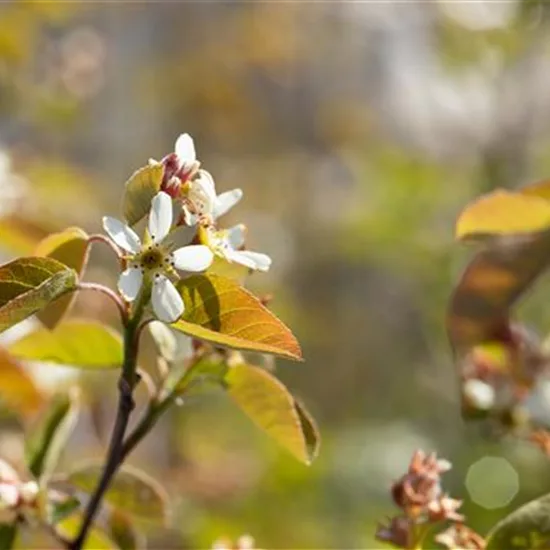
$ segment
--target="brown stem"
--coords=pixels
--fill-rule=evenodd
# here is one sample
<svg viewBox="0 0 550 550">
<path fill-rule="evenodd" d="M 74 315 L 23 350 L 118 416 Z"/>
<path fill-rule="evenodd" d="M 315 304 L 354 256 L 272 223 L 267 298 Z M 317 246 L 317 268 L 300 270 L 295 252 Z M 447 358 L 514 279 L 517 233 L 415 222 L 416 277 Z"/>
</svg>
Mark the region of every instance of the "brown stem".
<svg viewBox="0 0 550 550">
<path fill-rule="evenodd" d="M 124 340 L 124 362 L 122 368 L 122 374 L 118 384 L 119 390 L 119 397 L 117 414 L 115 423 L 111 437 L 106 461 L 101 478 L 91 498 L 85 511 L 83 521 L 77 536 L 68 546 L 69 550 L 80 550 L 84 543 L 104 495 L 108 488 L 112 479 L 123 461 L 124 456 L 122 451 L 124 438 L 131 413 L 134 408 L 133 391 L 138 379 L 136 375 L 136 363 L 139 340 L 137 336 L 138 323 L 141 316 L 141 309 L 138 304 L 138 310 L 130 321 L 125 325 Z"/>
</svg>

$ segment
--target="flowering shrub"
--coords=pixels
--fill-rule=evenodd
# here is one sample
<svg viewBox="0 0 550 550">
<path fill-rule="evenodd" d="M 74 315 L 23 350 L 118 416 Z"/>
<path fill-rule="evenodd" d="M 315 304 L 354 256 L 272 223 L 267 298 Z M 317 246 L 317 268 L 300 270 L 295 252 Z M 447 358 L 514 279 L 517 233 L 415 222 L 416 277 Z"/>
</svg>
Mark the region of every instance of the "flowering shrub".
<svg viewBox="0 0 550 550">
<path fill-rule="evenodd" d="M 163 487 L 140 471 L 123 465 L 128 456 L 172 405 L 208 383 L 223 389 L 250 418 L 300 460 L 308 464 L 317 454 L 318 442 L 316 427 L 306 410 L 269 371 L 251 362 L 242 352 L 273 355 L 296 361 L 302 360 L 299 344 L 289 329 L 261 301 L 241 286 L 250 272 L 269 270 L 272 261 L 267 255 L 246 249 L 244 225 L 223 229 L 218 220 L 243 197 L 239 188 L 218 195 L 212 175 L 199 167 L 192 138 L 185 133 L 177 139 L 175 151 L 159 161 L 151 160 L 130 178 L 123 189 L 122 219 L 103 217 L 104 234 L 89 235 L 75 226 L 42 239 L 32 256 L 18 258 L 0 267 L 0 332 L 35 314 L 42 324 L 0 350 L 4 363 L 12 368 L 15 376 L 24 377 L 19 360 L 45 361 L 87 369 L 120 369 L 118 410 L 104 464 L 89 463 L 61 473 L 57 468 L 60 453 L 75 424 L 81 406 L 77 392 L 61 393 L 52 398 L 27 435 L 26 476 L 20 476 L 7 461 L 0 461 L 0 510 L 4 514 L 0 531 L 0 548 L 10 548 L 28 525 L 46 529 L 64 549 L 128 547 L 128 540 L 135 536 L 134 516 L 166 518 L 168 506 Z M 122 334 L 92 319 L 70 317 L 70 308 L 78 292 L 99 292 L 110 298 L 118 310 Z M 116 290 L 95 282 L 84 281 L 91 244 L 107 244 L 121 266 Z M 154 379 L 138 360 L 140 340 L 146 330 L 157 344 L 157 370 Z M 134 408 L 134 391 L 142 384 L 150 395 L 145 411 L 131 429 L 127 428 Z"/>
</svg>

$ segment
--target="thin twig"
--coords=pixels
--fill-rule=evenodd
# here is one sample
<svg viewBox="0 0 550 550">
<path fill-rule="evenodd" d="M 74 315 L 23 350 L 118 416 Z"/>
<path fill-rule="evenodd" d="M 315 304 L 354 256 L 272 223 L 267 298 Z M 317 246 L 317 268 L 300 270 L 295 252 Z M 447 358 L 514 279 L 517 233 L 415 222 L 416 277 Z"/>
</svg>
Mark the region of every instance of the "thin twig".
<svg viewBox="0 0 550 550">
<path fill-rule="evenodd" d="M 86 282 L 80 282 L 78 285 L 78 290 L 86 290 L 98 292 L 102 293 L 107 296 L 114 302 L 118 309 L 123 323 L 126 323 L 128 316 L 127 310 L 125 304 L 117 294 L 112 290 L 108 287 L 98 283 Z"/>
<path fill-rule="evenodd" d="M 88 244 L 90 245 L 95 242 L 106 244 L 113 251 L 117 257 L 122 266 L 124 262 L 123 255 L 119 247 L 109 238 L 104 235 L 100 234 L 93 234 L 88 237 Z"/>
<path fill-rule="evenodd" d="M 110 442 L 105 465 L 99 482 L 94 491 L 85 511 L 83 521 L 78 534 L 74 541 L 69 545 L 69 550 L 81 550 L 100 505 L 103 497 L 109 486 L 112 479 L 123 461 L 123 455 L 122 451 L 124 438 L 132 411 L 135 405 L 133 397 L 133 390 L 139 378 L 136 371 L 139 340 L 136 336 L 138 325 L 144 306 L 142 301 L 138 303 L 133 317 L 125 324 L 124 339 L 124 361 L 122 367 L 122 374 L 118 384 L 119 392 L 119 397 L 117 415 Z"/>
</svg>

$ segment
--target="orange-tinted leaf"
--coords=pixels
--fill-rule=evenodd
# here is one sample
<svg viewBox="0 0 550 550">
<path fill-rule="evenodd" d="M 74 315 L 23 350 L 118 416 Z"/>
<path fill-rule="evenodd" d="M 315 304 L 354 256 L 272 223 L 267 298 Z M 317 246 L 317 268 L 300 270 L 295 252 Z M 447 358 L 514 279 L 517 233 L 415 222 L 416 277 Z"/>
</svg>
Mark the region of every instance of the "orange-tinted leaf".
<svg viewBox="0 0 550 550">
<path fill-rule="evenodd" d="M 52 258 L 75 270 L 80 276 L 87 261 L 88 241 L 88 236 L 85 231 L 77 227 L 71 227 L 59 233 L 50 235 L 41 241 L 36 248 L 34 252 L 35 256 Z M 68 311 L 73 303 L 75 298 L 75 294 L 69 294 L 61 297 L 36 315 L 42 323 L 52 330 L 60 321 Z"/>
<path fill-rule="evenodd" d="M 35 413 L 43 404 L 43 398 L 31 378 L 25 371 L 20 363 L 6 351 L 0 347 L 0 399 L 9 407 L 26 416 Z"/>
<path fill-rule="evenodd" d="M 300 347 L 292 332 L 255 297 L 232 280 L 214 275 L 200 275 L 181 280 L 178 286 L 186 307 L 183 317 L 171 326 L 176 329 L 196 338 L 208 341 L 218 346 L 278 355 L 289 359 L 302 360 Z"/>
<path fill-rule="evenodd" d="M 255 423 L 302 462 L 309 465 L 317 453 L 318 445 L 318 437 L 316 428 L 313 422 L 302 406 L 297 404 L 295 400 L 283 384 L 268 372 L 258 367 L 242 364 L 230 367 L 225 377 L 229 394 L 235 402 Z"/>
<path fill-rule="evenodd" d="M 472 203 L 461 213 L 456 225 L 456 238 L 464 239 L 490 235 L 514 235 L 539 232 L 550 228 L 550 202 L 542 199 L 535 194 L 512 192 L 504 190 L 498 190 L 483 196 Z"/>
<path fill-rule="evenodd" d="M 450 339 L 455 348 L 468 348 L 483 342 L 496 339 L 507 329 L 510 308 L 520 296 L 544 270 L 550 262 L 550 230 L 537 234 L 513 237 L 503 237 L 491 241 L 486 248 L 477 253 L 467 267 L 456 286 L 451 299 L 447 322 Z"/>
<path fill-rule="evenodd" d="M 15 260 L 0 267 L 0 332 L 5 330 L 44 308 L 54 300 L 76 288 L 77 278 L 76 272 L 55 260 L 48 258 L 27 257 Z"/>
</svg>

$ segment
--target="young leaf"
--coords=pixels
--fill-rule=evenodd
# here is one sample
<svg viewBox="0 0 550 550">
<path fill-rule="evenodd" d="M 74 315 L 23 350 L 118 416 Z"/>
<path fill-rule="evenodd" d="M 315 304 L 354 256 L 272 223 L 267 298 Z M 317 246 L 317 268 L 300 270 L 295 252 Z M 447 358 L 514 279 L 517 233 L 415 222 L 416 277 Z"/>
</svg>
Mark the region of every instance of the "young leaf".
<svg viewBox="0 0 550 550">
<path fill-rule="evenodd" d="M 151 202 L 153 198 L 159 191 L 161 186 L 164 169 L 161 163 L 154 163 L 141 168 L 135 172 L 125 184 L 125 190 L 123 200 L 123 215 L 129 225 L 134 225 L 147 215 L 151 207 Z"/>
<path fill-rule="evenodd" d="M 61 323 L 52 331 L 42 328 L 38 328 L 9 346 L 9 351 L 15 356 L 23 359 L 49 362 L 89 369 L 107 369 L 120 367 L 123 357 L 122 341 L 120 335 L 110 328 L 95 321 L 70 319 Z"/>
<path fill-rule="evenodd" d="M 176 329 L 196 338 L 208 341 L 218 346 L 278 355 L 293 360 L 301 360 L 302 356 L 298 342 L 289 329 L 251 294 L 233 281 L 216 275 L 198 275 L 184 279 L 177 285 L 186 307 L 183 317 L 171 326 Z"/>
<path fill-rule="evenodd" d="M 513 512 L 501 521 L 492 529 L 487 538 L 488 539 L 486 550 L 528 550 L 545 549 L 550 547 L 550 494 L 528 503 Z"/>
<path fill-rule="evenodd" d="M 30 377 L 16 359 L 7 353 L 4 349 L 0 348 L 0 400 L 7 404 L 8 407 L 26 416 L 30 416 L 43 406 L 43 398 L 39 391 Z"/>
<path fill-rule="evenodd" d="M 456 238 L 463 239 L 481 237 L 489 235 L 513 235 L 543 231 L 550 228 L 550 202 L 531 194 L 501 190 L 497 190 L 493 192 L 483 196 L 472 203 L 461 213 L 456 226 Z"/>
<path fill-rule="evenodd" d="M 27 435 L 25 446 L 25 458 L 27 466 L 32 475 L 44 482 L 48 480 L 55 468 L 65 445 L 76 423 L 79 409 L 78 396 L 74 393 L 70 395 L 59 395 L 54 398 L 45 414 L 38 419 L 34 427 Z"/>
<path fill-rule="evenodd" d="M 142 471 L 132 467 L 125 467 L 117 473 L 104 497 L 104 501 L 123 512 L 146 519 L 154 521 L 166 521 L 169 514 L 168 505 L 168 496 L 160 484 Z M 102 466 L 97 464 L 90 464 L 74 470 L 68 475 L 67 480 L 79 489 L 90 494 L 95 488 L 102 471 Z"/>
<path fill-rule="evenodd" d="M 83 550 L 119 550 L 116 544 L 101 530 L 96 527 L 92 527 L 90 530 L 82 549 Z M 83 520 L 81 513 L 78 512 L 60 521 L 55 527 L 56 531 L 67 540 L 73 540 L 79 532 L 80 526 Z"/>
<path fill-rule="evenodd" d="M 261 428 L 302 462 L 309 465 L 314 458 L 317 451 L 317 441 L 316 428 L 311 420 L 282 383 L 269 373 L 261 368 L 244 364 L 229 367 L 225 378 L 229 394 L 238 406 Z"/>
<path fill-rule="evenodd" d="M 77 276 L 74 270 L 68 268 L 59 262 L 49 258 L 28 257 L 15 260 L 0 267 L 0 332 L 3 331 L 42 309 L 54 300 L 76 288 Z"/>
<path fill-rule="evenodd" d="M 34 252 L 35 256 L 52 258 L 75 270 L 80 276 L 87 260 L 88 242 L 88 235 L 81 229 L 77 227 L 71 227 L 59 233 L 53 234 L 47 237 L 40 242 Z M 36 315 L 45 326 L 51 329 L 55 327 L 68 311 L 73 303 L 75 296 L 71 293 L 58 299 Z"/>
<path fill-rule="evenodd" d="M 521 295 L 547 267 L 550 262 L 550 230 L 537 234 L 514 237 L 504 237 L 492 240 L 485 248 L 477 253 L 466 268 L 453 292 L 447 317 L 447 327 L 450 340 L 455 350 L 467 349 L 484 342 L 497 339 L 506 329 L 508 325 L 509 310 Z"/>
</svg>

